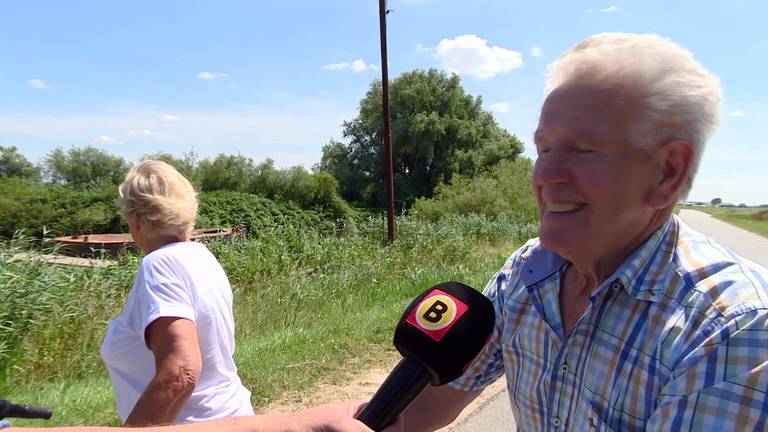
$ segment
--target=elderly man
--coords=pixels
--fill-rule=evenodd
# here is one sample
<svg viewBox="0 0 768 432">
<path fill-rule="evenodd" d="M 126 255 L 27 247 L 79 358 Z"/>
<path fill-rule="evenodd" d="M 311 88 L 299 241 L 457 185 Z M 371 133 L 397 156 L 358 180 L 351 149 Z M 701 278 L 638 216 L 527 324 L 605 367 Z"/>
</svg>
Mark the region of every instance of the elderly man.
<svg viewBox="0 0 768 432">
<path fill-rule="evenodd" d="M 487 348 L 458 380 L 445 387 L 429 387 L 402 416 L 402 425 L 391 428 L 412 431 L 433 430 L 448 423 L 489 384 L 505 373 L 511 405 L 520 431 L 767 430 L 768 421 L 768 271 L 685 225 L 672 214 L 674 206 L 689 190 L 706 141 L 717 124 L 720 96 L 718 80 L 696 63 L 691 54 L 667 40 L 651 35 L 602 34 L 590 37 L 562 55 L 554 65 L 534 139 L 538 155 L 533 175 L 533 186 L 540 210 L 540 235 L 514 253 L 484 291 L 496 306 L 496 328 Z"/>
</svg>

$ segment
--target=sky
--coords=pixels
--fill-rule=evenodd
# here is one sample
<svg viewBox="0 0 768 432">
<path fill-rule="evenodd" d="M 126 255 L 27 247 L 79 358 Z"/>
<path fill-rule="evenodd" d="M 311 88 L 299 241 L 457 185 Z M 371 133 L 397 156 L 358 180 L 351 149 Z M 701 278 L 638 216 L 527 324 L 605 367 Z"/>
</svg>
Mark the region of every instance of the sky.
<svg viewBox="0 0 768 432">
<path fill-rule="evenodd" d="M 331 139 L 341 139 L 342 123 L 356 116 L 359 103 L 373 80 L 381 77 L 378 0 L 283 0 L 235 1 L 154 0 L 110 1 L 7 0 L 0 2 L 0 146 L 15 146 L 30 160 L 39 164 L 52 149 L 95 146 L 135 163 L 144 154 L 163 151 L 179 156 L 192 149 L 201 157 L 239 153 L 260 162 L 271 157 L 280 168 L 299 165 L 309 168 L 320 160 L 323 145 Z M 720 77 L 725 94 L 720 127 L 708 144 L 689 200 L 708 201 L 719 196 L 725 203 L 768 204 L 768 128 L 768 40 L 765 27 L 768 5 L 764 0 L 651 0 L 625 1 L 603 0 L 388 0 L 388 72 L 391 80 L 407 70 L 435 68 L 458 74 L 467 93 L 481 97 L 486 109 L 493 112 L 498 124 L 525 142 L 525 155 L 535 159 L 532 138 L 541 105 L 547 67 L 561 53 L 589 35 L 602 32 L 657 33 L 690 50 L 705 67 Z"/>
</svg>

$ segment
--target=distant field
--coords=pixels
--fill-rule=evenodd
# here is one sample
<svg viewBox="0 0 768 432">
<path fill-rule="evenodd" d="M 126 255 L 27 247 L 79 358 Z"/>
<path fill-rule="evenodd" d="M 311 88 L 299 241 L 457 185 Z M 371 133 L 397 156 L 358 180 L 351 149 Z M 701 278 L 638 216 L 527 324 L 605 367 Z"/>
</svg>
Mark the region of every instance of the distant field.
<svg viewBox="0 0 768 432">
<path fill-rule="evenodd" d="M 708 207 L 677 206 L 676 212 L 681 208 L 696 210 L 708 213 L 719 219 L 768 238 L 768 209 L 763 208 L 761 209 L 752 208 Z"/>
</svg>

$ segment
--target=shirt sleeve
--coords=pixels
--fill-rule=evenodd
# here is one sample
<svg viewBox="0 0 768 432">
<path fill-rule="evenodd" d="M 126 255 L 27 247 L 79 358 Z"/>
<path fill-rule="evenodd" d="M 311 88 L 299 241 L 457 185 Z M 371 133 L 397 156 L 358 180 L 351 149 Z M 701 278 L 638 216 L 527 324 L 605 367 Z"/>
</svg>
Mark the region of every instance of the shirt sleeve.
<svg viewBox="0 0 768 432">
<path fill-rule="evenodd" d="M 673 368 L 673 375 L 669 382 L 663 387 L 658 400 L 657 408 L 647 423 L 646 431 L 680 431 L 713 430 L 743 431 L 768 430 L 768 345 L 765 341 L 768 334 L 768 311 L 759 309 L 743 313 L 729 320 L 724 318 L 702 330 L 701 335 L 694 347 L 682 356 Z"/>
<path fill-rule="evenodd" d="M 483 292 L 485 296 L 489 298 L 493 304 L 495 313 L 495 321 L 493 333 L 485 347 L 478 356 L 470 365 L 463 375 L 449 384 L 453 388 L 458 390 L 469 391 L 482 389 L 491 384 L 504 374 L 504 364 L 501 340 L 503 332 L 505 316 L 504 305 L 505 296 L 509 288 L 517 283 L 521 258 L 526 249 L 526 245 L 509 258 L 502 269 L 490 280 Z"/>
<path fill-rule="evenodd" d="M 162 317 L 176 317 L 186 319 L 195 322 L 195 315 L 194 299 L 187 282 L 188 277 L 181 267 L 171 260 L 153 260 L 139 270 L 144 272 L 142 280 L 135 286 L 138 310 L 137 329 L 146 346 L 145 332 L 147 327 L 155 320 Z"/>
</svg>

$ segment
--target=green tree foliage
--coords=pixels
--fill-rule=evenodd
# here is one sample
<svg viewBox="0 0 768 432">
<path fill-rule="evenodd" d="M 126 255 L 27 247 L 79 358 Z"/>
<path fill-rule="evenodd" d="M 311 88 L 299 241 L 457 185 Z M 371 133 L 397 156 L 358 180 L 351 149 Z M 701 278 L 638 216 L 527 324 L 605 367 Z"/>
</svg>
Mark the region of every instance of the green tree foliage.
<svg viewBox="0 0 768 432">
<path fill-rule="evenodd" d="M 44 170 L 46 175 L 51 182 L 59 184 L 65 184 L 78 186 L 96 182 L 106 181 L 118 185 L 130 168 L 130 164 L 120 157 L 112 155 L 105 151 L 91 146 L 82 148 L 72 148 L 65 152 L 61 147 L 54 150 L 47 155 L 44 162 Z"/>
<path fill-rule="evenodd" d="M 440 185 L 436 188 L 434 197 L 430 199 L 423 198 L 416 201 L 411 210 L 414 215 L 434 221 L 448 215 L 456 215 L 473 213 L 493 217 L 506 215 L 521 223 L 534 223 L 537 218 L 537 205 L 531 188 L 532 162 L 527 157 L 514 160 L 503 160 L 488 171 L 474 178 L 461 175 L 455 176 L 450 183 Z"/>
<path fill-rule="evenodd" d="M 718 197 L 714 198 L 710 201 L 710 204 L 714 206 L 714 205 L 718 205 L 722 203 L 722 199 Z"/>
<path fill-rule="evenodd" d="M 198 157 L 197 153 L 193 151 L 189 151 L 183 154 L 181 158 L 178 158 L 171 154 L 166 152 L 161 151 L 158 152 L 147 154 L 141 157 L 141 161 L 148 160 L 159 160 L 168 163 L 188 179 L 196 189 L 200 189 L 200 183 L 197 166 Z"/>
<path fill-rule="evenodd" d="M 93 183 L 83 187 L 42 183 L 20 178 L 0 178 L 0 237 L 10 238 L 18 230 L 24 230 L 30 235 L 40 237 L 45 230 L 56 236 L 70 235 L 80 230 L 98 233 L 113 232 L 121 232 L 127 229 L 116 205 L 117 186 L 109 182 Z"/>
<path fill-rule="evenodd" d="M 0 145 L 0 178 L 5 177 L 16 177 L 35 180 L 40 180 L 40 168 L 31 163 L 27 158 L 20 154 L 15 146 L 5 147 Z"/>
<path fill-rule="evenodd" d="M 314 226 L 322 220 L 321 215 L 315 212 L 303 210 L 297 206 L 289 203 L 277 202 L 262 196 L 242 192 L 220 191 L 201 193 L 199 197 L 200 202 L 198 220 L 198 227 L 221 227 L 241 225 L 254 234 L 266 227 L 273 227 L 287 222 L 309 221 L 308 226 Z"/>
<path fill-rule="evenodd" d="M 269 159 L 259 164 L 254 164 L 253 159 L 240 155 L 235 156 L 221 154 L 212 160 L 205 159 L 198 164 L 198 173 L 201 185 L 201 190 L 205 192 L 220 191 L 247 192 L 264 196 L 273 200 L 292 202 L 305 209 L 317 209 L 336 219 L 345 219 L 351 215 L 351 209 L 338 193 L 338 182 L 328 173 L 310 173 L 300 166 L 283 169 L 276 168 L 273 160 Z"/>
<path fill-rule="evenodd" d="M 427 71 L 420 70 L 404 73 L 390 84 L 390 100 L 392 127 L 393 164 L 398 207 L 408 207 L 416 198 L 432 196 L 434 188 L 441 182 L 449 182 L 454 175 L 473 177 L 501 160 L 516 158 L 522 151 L 523 145 L 517 138 L 498 126 L 491 113 L 482 110 L 482 98 L 465 94 L 458 76 L 431 69 Z M 330 172 L 339 182 L 341 195 L 349 201 L 365 206 L 381 208 L 385 206 L 383 182 L 384 174 L 383 149 L 382 86 L 380 80 L 375 80 L 360 104 L 358 117 L 343 124 L 343 137 L 347 140 L 347 144 L 332 140 L 324 146 L 321 162 L 315 167 L 316 171 Z"/>
<path fill-rule="evenodd" d="M 212 191 L 223 190 L 243 192 L 247 191 L 255 169 L 253 160 L 240 154 L 236 155 L 228 155 L 221 153 L 212 160 L 208 159 L 202 160 L 198 165 L 198 173 L 200 181 L 200 189 L 205 192 Z"/>
</svg>

